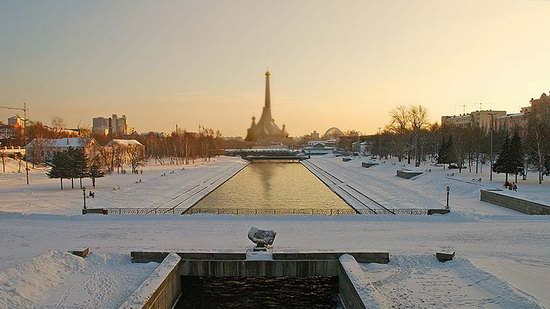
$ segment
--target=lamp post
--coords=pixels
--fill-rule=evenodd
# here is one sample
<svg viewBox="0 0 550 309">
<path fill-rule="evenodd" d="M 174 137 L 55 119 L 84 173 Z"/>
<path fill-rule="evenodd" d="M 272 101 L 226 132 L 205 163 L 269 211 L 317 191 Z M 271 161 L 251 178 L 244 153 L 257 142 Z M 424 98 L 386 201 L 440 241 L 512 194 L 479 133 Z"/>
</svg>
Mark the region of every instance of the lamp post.
<svg viewBox="0 0 550 309">
<path fill-rule="evenodd" d="M 496 113 L 489 113 L 489 114 L 491 117 L 490 139 L 490 181 L 494 180 L 493 179 L 493 140 L 494 122 L 494 115 L 496 115 Z"/>
<path fill-rule="evenodd" d="M 449 209 L 449 202 L 450 188 L 448 185 L 446 188 L 446 209 Z"/>
<path fill-rule="evenodd" d="M 26 103 L 24 103 L 23 108 L 12 107 L 6 106 L 0 106 L 0 108 L 12 110 L 18 110 L 23 111 L 24 115 L 23 124 L 23 133 L 25 153 L 25 161 L 26 179 L 26 183 L 28 186 L 29 182 L 29 174 L 28 161 L 28 157 L 26 152 L 27 138 L 27 132 L 26 128 L 27 118 L 27 110 Z"/>
<path fill-rule="evenodd" d="M 83 190 L 83 209 L 85 210 L 87 209 L 86 202 L 86 187 L 84 186 L 82 190 Z"/>
</svg>

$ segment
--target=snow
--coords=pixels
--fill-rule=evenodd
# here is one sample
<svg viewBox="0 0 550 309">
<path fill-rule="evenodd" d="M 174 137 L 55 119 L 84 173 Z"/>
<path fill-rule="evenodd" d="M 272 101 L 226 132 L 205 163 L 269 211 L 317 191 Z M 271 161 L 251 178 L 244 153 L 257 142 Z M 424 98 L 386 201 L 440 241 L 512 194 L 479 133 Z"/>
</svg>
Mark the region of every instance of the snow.
<svg viewBox="0 0 550 309">
<path fill-rule="evenodd" d="M 536 300 L 491 274 L 476 267 L 466 259 L 459 258 L 443 263 L 439 262 L 433 255 L 412 256 L 392 256 L 390 263 L 386 265 L 374 264 L 364 264 L 363 267 L 366 274 L 378 291 L 391 301 L 393 306 L 399 308 L 446 308 L 469 307 L 496 308 L 540 308 Z"/>
<path fill-rule="evenodd" d="M 140 142 L 134 139 L 129 140 L 119 139 L 113 139 L 107 143 L 107 146 L 110 146 L 115 144 L 125 146 L 133 146 L 131 145 L 143 146 Z"/>
<path fill-rule="evenodd" d="M 546 288 L 550 282 L 550 216 L 530 216 L 505 208 L 479 201 L 479 189 L 484 188 L 501 188 L 505 175 L 495 175 L 495 182 L 489 182 L 486 166 L 483 176 L 425 164 L 418 168 L 393 161 L 379 161 L 379 165 L 367 169 L 360 166 L 364 158 L 355 158 L 348 162 L 329 155 L 307 160 L 333 175 L 389 208 L 442 208 L 445 202 L 445 187 L 450 186 L 451 214 L 438 216 L 395 216 L 391 215 L 351 216 L 240 216 L 221 215 L 163 216 L 124 216 L 78 215 L 82 206 L 82 191 L 78 189 L 59 190 L 59 181 L 48 179 L 42 170 L 31 170 L 31 184 L 26 186 L 24 173 L 0 173 L 0 288 L 0 307 L 12 300 L 20 303 L 51 304 L 60 299 L 63 293 L 85 295 L 84 288 L 70 290 L 84 281 L 85 266 L 79 271 L 64 268 L 52 257 L 43 261 L 47 268 L 64 270 L 60 272 L 52 272 L 40 295 L 20 294 L 9 284 L 27 287 L 20 291 L 31 290 L 32 282 L 24 282 L 24 274 L 13 270 L 25 268 L 38 256 L 87 246 L 94 252 L 86 261 L 95 256 L 108 260 L 117 257 L 128 262 L 129 251 L 217 251 L 244 252 L 251 247 L 246 234 L 252 225 L 278 231 L 273 252 L 350 251 L 387 251 L 391 253 L 389 271 L 404 268 L 412 275 L 402 279 L 402 289 L 389 283 L 386 287 L 401 292 L 413 291 L 415 295 L 407 297 L 412 307 L 430 307 L 421 300 L 459 308 L 463 302 L 457 296 L 483 307 L 499 306 L 513 308 L 523 300 L 550 308 L 550 298 Z M 220 157 L 207 163 L 197 162 L 192 166 L 146 165 L 143 174 L 113 174 L 97 180 L 96 198 L 87 200 L 89 207 L 175 207 L 185 210 L 193 200 L 208 192 L 248 163 L 240 158 Z M 117 275 L 116 268 L 129 269 L 129 265 L 123 264 L 112 269 L 104 265 L 102 276 L 90 270 L 90 282 L 115 281 L 125 276 L 135 276 L 134 285 L 121 294 L 129 295 L 147 276 L 143 270 Z M 538 185 L 534 176 L 525 181 L 519 180 L 519 193 L 543 199 L 550 195 L 550 184 Z M 431 298 L 421 293 L 422 289 L 442 293 L 446 290 L 438 290 L 443 283 L 436 280 L 438 274 L 445 275 L 460 288 L 438 298 Z M 110 294 L 111 288 L 103 289 L 98 283 L 88 291 L 98 299 L 113 299 L 120 304 L 126 297 Z M 457 260 L 442 264 L 434 261 L 433 254 L 442 249 L 456 251 Z M 407 180 L 395 176 L 396 169 L 403 167 L 424 172 L 422 176 Z M 489 283 L 475 282 L 475 278 L 485 278 Z M 69 278 L 68 273 L 75 273 L 76 282 Z M 65 188 L 70 187 L 70 182 L 65 181 Z"/>
<path fill-rule="evenodd" d="M 121 309 L 126 308 L 143 308 L 145 304 L 153 294 L 160 286 L 181 260 L 180 256 L 172 252 L 168 255 L 166 257 L 151 274 L 130 296 L 120 307 Z"/>
<path fill-rule="evenodd" d="M 151 273 L 158 263 L 132 264 L 129 255 L 93 253 L 86 258 L 81 258 L 64 251 L 52 251 L 40 255 L 12 268 L 6 269 L 0 272 L 0 308 L 9 308 L 51 307 L 60 308 L 117 308 L 132 291 Z"/>
<path fill-rule="evenodd" d="M 42 147 L 61 148 L 69 148 L 67 147 L 79 148 L 83 147 L 93 139 L 89 138 L 60 138 L 58 139 L 33 139 L 33 141 L 31 141 L 27 147 L 31 146 L 38 141 L 38 140 L 43 141 Z"/>
</svg>

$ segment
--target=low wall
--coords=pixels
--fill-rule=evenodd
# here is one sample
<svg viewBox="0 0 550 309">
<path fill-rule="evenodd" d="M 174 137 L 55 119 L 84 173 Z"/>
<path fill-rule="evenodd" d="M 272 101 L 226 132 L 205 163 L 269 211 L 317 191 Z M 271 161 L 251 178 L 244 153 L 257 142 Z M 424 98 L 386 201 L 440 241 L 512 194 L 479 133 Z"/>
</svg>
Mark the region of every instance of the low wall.
<svg viewBox="0 0 550 309">
<path fill-rule="evenodd" d="M 176 254 L 170 253 L 145 281 L 141 284 L 135 292 L 131 294 L 125 302 L 120 307 L 120 309 L 141 308 L 168 309 L 172 308 L 182 294 L 181 280 L 180 276 L 181 270 L 181 258 Z"/>
<path fill-rule="evenodd" d="M 346 309 L 347 308 L 380 308 L 378 292 L 368 279 L 365 272 L 353 257 L 353 256 L 345 254 L 341 256 L 339 260 L 339 292 L 340 298 Z"/>
<path fill-rule="evenodd" d="M 108 210 L 104 208 L 89 208 L 85 209 L 82 209 L 82 213 L 83 215 L 88 214 L 101 214 L 106 215 L 108 214 Z"/>
<path fill-rule="evenodd" d="M 275 252 L 273 254 L 273 260 L 338 260 L 342 254 L 351 254 L 355 259 L 361 263 L 378 263 L 385 264 L 389 262 L 389 252 L 300 252 Z M 176 252 L 183 260 L 227 260 L 244 261 L 246 258 L 246 252 Z M 131 252 L 132 263 L 162 262 L 169 252 L 148 252 L 135 251 Z"/>
<path fill-rule="evenodd" d="M 343 253 L 344 252 L 299 252 L 295 253 L 287 252 L 274 252 L 272 257 L 276 260 L 338 260 Z M 385 264 L 389 263 L 389 252 L 346 252 L 344 253 L 352 256 L 361 263 L 376 263 Z"/>
<path fill-rule="evenodd" d="M 370 167 L 378 165 L 378 163 L 362 162 L 362 167 L 366 168 L 370 168 Z"/>
<path fill-rule="evenodd" d="M 423 174 L 423 172 L 414 171 L 408 170 L 397 170 L 397 176 L 402 178 L 409 179 L 416 176 Z"/>
<path fill-rule="evenodd" d="M 523 199 L 502 194 L 495 190 L 486 190 L 482 189 L 480 192 L 480 201 L 486 202 L 511 209 L 527 214 L 532 215 L 550 215 L 550 206 L 535 202 Z"/>
</svg>

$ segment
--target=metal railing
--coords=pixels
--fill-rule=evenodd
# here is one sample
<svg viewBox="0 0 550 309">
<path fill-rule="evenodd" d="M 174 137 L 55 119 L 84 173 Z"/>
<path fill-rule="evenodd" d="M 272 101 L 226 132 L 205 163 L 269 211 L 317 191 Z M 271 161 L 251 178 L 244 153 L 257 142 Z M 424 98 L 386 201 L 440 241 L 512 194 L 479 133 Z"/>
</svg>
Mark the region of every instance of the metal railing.
<svg viewBox="0 0 550 309">
<path fill-rule="evenodd" d="M 267 209 L 239 208 L 197 208 L 193 207 L 186 210 L 174 208 L 105 208 L 105 213 L 112 215 L 184 215 L 203 214 L 226 215 L 247 215 L 251 216 L 256 215 L 260 216 L 273 215 L 287 216 L 288 215 L 323 215 L 327 216 L 348 215 L 421 215 L 446 214 L 450 210 L 442 209 L 376 209 L 374 213 L 366 209 L 356 211 L 352 209 L 295 209 L 289 208 Z"/>
<path fill-rule="evenodd" d="M 181 214 L 181 210 L 177 210 L 174 208 L 106 208 L 107 214 L 128 215 L 151 215 L 172 214 Z"/>
<path fill-rule="evenodd" d="M 330 215 L 357 215 L 356 211 L 352 209 L 294 209 L 288 208 L 266 209 L 240 208 L 198 208 L 192 207 L 184 213 L 187 214 L 203 214 L 238 215 Z"/>
</svg>

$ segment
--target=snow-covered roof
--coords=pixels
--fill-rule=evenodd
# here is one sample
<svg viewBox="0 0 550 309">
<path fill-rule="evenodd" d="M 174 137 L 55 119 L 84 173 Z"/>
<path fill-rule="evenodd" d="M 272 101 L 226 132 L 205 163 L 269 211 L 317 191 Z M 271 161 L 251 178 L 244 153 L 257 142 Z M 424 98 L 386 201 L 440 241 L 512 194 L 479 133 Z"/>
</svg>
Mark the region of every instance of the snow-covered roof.
<svg viewBox="0 0 550 309">
<path fill-rule="evenodd" d="M 88 138 L 60 138 L 58 139 L 34 139 L 30 144 L 34 144 L 40 142 L 44 147 L 61 148 L 69 148 L 67 147 L 79 148 L 84 147 L 94 139 Z"/>
<path fill-rule="evenodd" d="M 110 146 L 115 144 L 123 146 L 127 146 L 136 145 L 143 146 L 140 142 L 134 139 L 127 140 L 123 139 L 112 139 L 108 144 L 107 142 L 107 146 Z"/>
</svg>

